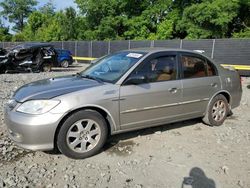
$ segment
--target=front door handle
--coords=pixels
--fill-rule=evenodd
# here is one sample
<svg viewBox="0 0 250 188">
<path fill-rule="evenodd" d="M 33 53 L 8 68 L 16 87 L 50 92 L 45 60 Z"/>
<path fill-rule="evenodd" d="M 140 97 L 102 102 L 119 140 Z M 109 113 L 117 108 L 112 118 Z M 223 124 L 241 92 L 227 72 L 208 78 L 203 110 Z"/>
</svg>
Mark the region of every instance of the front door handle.
<svg viewBox="0 0 250 188">
<path fill-rule="evenodd" d="M 217 87 L 218 84 L 216 83 L 212 83 L 211 86 L 213 87 Z"/>
<path fill-rule="evenodd" d="M 167 90 L 172 93 L 176 93 L 177 92 L 177 88 L 171 88 Z"/>
<path fill-rule="evenodd" d="M 126 100 L 126 98 L 114 98 L 116 99 L 111 99 L 111 101 L 119 101 Z"/>
</svg>

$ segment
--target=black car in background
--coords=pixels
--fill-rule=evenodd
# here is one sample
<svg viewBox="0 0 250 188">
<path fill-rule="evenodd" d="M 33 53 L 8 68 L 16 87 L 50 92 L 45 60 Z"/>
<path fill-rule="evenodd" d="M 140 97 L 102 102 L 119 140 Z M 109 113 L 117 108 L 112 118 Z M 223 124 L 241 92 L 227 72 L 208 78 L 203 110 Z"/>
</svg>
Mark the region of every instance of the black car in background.
<svg viewBox="0 0 250 188">
<path fill-rule="evenodd" d="M 51 71 L 52 66 L 56 66 L 57 64 L 57 53 L 52 45 L 48 43 L 25 43 L 16 46 L 8 51 L 7 53 L 5 52 L 0 60 L 0 73 L 11 72 L 47 72 Z"/>
<path fill-rule="evenodd" d="M 5 60 L 5 55 L 7 54 L 7 50 L 2 48 L 0 48 L 0 63 L 4 58 Z"/>
<path fill-rule="evenodd" d="M 7 52 L 4 48 L 0 48 L 0 56 L 4 56 Z"/>
</svg>

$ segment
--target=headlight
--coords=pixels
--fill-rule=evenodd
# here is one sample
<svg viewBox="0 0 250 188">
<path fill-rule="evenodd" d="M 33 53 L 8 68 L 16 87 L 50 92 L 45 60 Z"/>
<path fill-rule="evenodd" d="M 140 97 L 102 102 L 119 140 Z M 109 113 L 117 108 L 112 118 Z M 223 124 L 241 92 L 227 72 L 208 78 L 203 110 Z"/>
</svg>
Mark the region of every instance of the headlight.
<svg viewBox="0 0 250 188">
<path fill-rule="evenodd" d="M 21 112 L 29 114 L 34 114 L 36 115 L 45 113 L 49 111 L 59 104 L 61 102 L 57 100 L 32 100 L 30 101 L 24 102 L 24 103 L 20 105 L 17 109 L 18 112 Z"/>
<path fill-rule="evenodd" d="M 14 109 L 17 104 L 17 103 L 14 99 L 10 99 L 7 103 L 6 105 L 12 110 L 13 109 Z"/>
</svg>

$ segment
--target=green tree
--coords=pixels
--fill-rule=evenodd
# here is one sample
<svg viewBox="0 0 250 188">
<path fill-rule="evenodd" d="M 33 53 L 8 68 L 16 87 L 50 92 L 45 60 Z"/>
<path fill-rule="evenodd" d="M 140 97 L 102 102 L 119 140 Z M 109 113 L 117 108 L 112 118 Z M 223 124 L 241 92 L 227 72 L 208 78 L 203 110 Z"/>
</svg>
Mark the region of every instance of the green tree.
<svg viewBox="0 0 250 188">
<path fill-rule="evenodd" d="M 239 0 L 228 0 L 226 4 L 224 0 L 205 0 L 200 3 L 196 3 L 189 6 L 184 9 L 182 18 L 179 22 L 177 26 L 177 30 L 178 30 L 182 33 L 186 33 L 186 38 L 194 39 L 203 38 L 219 38 L 230 37 L 229 28 L 233 21 L 237 16 L 239 5 Z"/>
<path fill-rule="evenodd" d="M 175 28 L 178 21 L 179 21 L 178 12 L 177 10 L 172 10 L 172 11 L 168 13 L 164 20 L 157 25 L 157 31 L 154 39 L 158 39 L 162 40 L 167 39 L 171 39 L 175 38 L 176 34 Z"/>
<path fill-rule="evenodd" d="M 158 0 L 150 2 L 150 4 L 146 9 L 142 11 L 141 15 L 132 17 L 132 18 L 127 21 L 126 26 L 129 28 L 125 32 L 124 34 L 126 39 L 164 39 L 169 38 L 172 32 L 172 27 L 173 22 L 170 18 L 172 17 L 168 16 L 171 14 L 172 9 L 171 4 L 172 6 L 172 1 L 170 0 Z M 167 29 L 168 34 L 166 35 L 165 29 Z M 160 33 L 164 35 L 160 36 Z M 170 32 L 169 34 L 169 30 L 171 30 Z M 156 33 L 159 32 L 158 34 Z"/>
<path fill-rule="evenodd" d="M 93 32 L 89 30 L 88 29 L 87 24 L 86 17 L 80 16 L 78 15 L 76 19 L 77 19 L 76 22 L 76 30 L 75 32 L 77 33 L 77 37 L 76 40 L 83 40 L 90 39 L 90 36 L 89 38 L 85 37 L 88 35 L 89 37 L 88 32 Z"/>
<path fill-rule="evenodd" d="M 4 1 L 0 3 L 0 5 L 3 9 L 1 12 L 2 15 L 9 20 L 10 23 L 14 23 L 15 24 L 14 29 L 16 29 L 18 31 L 22 31 L 22 30 L 24 27 L 26 18 L 29 16 L 34 9 L 34 7 L 37 3 L 37 1 L 35 0 L 4 0 Z"/>
<path fill-rule="evenodd" d="M 38 33 L 40 29 L 41 28 L 45 25 L 46 25 L 48 18 L 48 16 L 38 11 L 34 11 L 29 17 L 27 23 L 24 28 L 22 32 L 18 34 L 23 34 L 20 36 L 24 36 L 25 40 L 30 41 L 38 41 L 41 39 L 38 37 Z M 20 39 L 20 37 L 16 38 L 19 39 Z"/>
<path fill-rule="evenodd" d="M 0 41 L 10 41 L 12 36 L 9 32 L 9 28 L 4 26 L 1 21 L 0 19 Z"/>
<path fill-rule="evenodd" d="M 250 38 L 250 5 L 250 1 L 248 0 L 240 0 L 240 8 L 239 8 L 237 17 L 236 17 L 231 25 L 230 31 L 233 32 L 233 37 L 242 38 Z"/>
<path fill-rule="evenodd" d="M 41 27 L 38 28 L 36 34 L 36 39 L 40 41 L 59 41 L 64 40 L 63 35 L 61 23 L 61 21 L 63 18 L 63 13 L 61 12 L 57 12 L 54 16 L 50 17 L 47 17 L 44 21 L 44 22 Z"/>
<path fill-rule="evenodd" d="M 169 10 L 169 5 L 173 2 L 170 0 L 150 0 L 152 1 L 144 0 L 90 0 L 76 0 L 76 4 L 77 3 L 82 13 L 82 15 L 86 16 L 86 22 L 89 29 L 86 32 L 86 37 L 95 38 L 96 40 L 113 39 L 145 39 L 150 38 L 151 35 L 156 33 L 157 29 L 157 25 L 164 19 Z"/>
<path fill-rule="evenodd" d="M 239 37 L 243 38 L 250 37 L 250 0 L 230 0 L 226 2 L 223 0 L 75 0 L 80 10 L 80 14 L 72 8 L 68 8 L 62 11 L 56 12 L 52 0 L 38 10 L 31 13 L 28 18 L 25 27 L 14 36 L 12 40 L 41 41 L 78 40 L 122 40 L 126 39 L 135 40 L 159 40 L 179 38 L 197 39 L 204 38 L 212 38 Z M 4 0 L 7 1 L 25 1 L 23 0 Z"/>
<path fill-rule="evenodd" d="M 239 32 L 233 34 L 233 37 L 236 38 L 250 38 L 250 28 L 245 28 L 247 29 L 244 29 Z"/>
<path fill-rule="evenodd" d="M 45 9 L 41 9 L 30 14 L 27 23 L 22 32 L 22 36 L 25 36 L 25 39 L 29 41 L 51 41 L 70 40 L 85 39 L 86 34 L 85 33 L 87 29 L 86 24 L 86 20 L 84 17 L 78 16 L 75 10 L 71 6 L 63 11 L 55 12 L 50 11 L 46 14 L 44 13 Z M 48 10 L 52 10 L 51 8 Z M 20 39 L 20 37 L 17 38 Z"/>
<path fill-rule="evenodd" d="M 48 16 L 49 15 L 54 15 L 55 13 L 55 7 L 52 1 L 52 0 L 49 1 L 49 2 L 42 6 L 39 10 L 40 12 Z"/>
<path fill-rule="evenodd" d="M 123 39 L 123 34 L 126 29 L 124 23 L 128 16 L 126 11 L 130 7 L 126 7 L 128 0 L 76 0 L 76 1 L 81 11 L 83 17 L 84 15 L 86 22 L 85 21 L 87 29 L 84 33 L 85 38 L 88 40 L 106 40 Z M 140 7 L 140 2 L 139 4 L 135 7 Z M 137 0 L 129 0 L 131 2 Z M 136 9 L 138 8 L 133 8 Z"/>
<path fill-rule="evenodd" d="M 33 11 L 29 16 L 27 20 L 27 23 L 21 32 L 17 34 L 16 35 L 13 39 L 16 40 L 36 41 L 45 41 L 45 40 L 42 33 L 46 32 L 46 30 L 42 28 L 46 28 L 53 23 L 53 19 L 55 19 L 55 14 L 56 14 L 54 5 L 53 4 L 50 0 L 49 2 L 37 10 L 38 11 Z"/>
<path fill-rule="evenodd" d="M 67 8 L 66 8 L 63 13 L 61 18 L 60 23 L 62 27 L 62 30 L 63 40 L 73 40 L 77 39 L 78 32 L 77 34 L 76 30 L 77 32 L 77 18 L 76 11 L 71 7 Z"/>
</svg>

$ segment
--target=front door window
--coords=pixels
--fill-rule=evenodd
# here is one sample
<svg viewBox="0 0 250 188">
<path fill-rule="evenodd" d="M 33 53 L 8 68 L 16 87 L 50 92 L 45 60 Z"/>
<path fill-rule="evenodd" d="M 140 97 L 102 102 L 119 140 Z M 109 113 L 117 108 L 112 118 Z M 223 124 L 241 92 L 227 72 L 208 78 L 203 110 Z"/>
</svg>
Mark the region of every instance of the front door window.
<svg viewBox="0 0 250 188">
<path fill-rule="evenodd" d="M 144 75 L 149 83 L 156 82 L 172 80 L 174 80 L 176 79 L 177 71 L 176 56 L 174 55 L 170 55 L 168 56 L 164 56 L 152 59 L 142 64 L 142 66 L 140 66 L 131 74 L 134 75 Z"/>
</svg>

